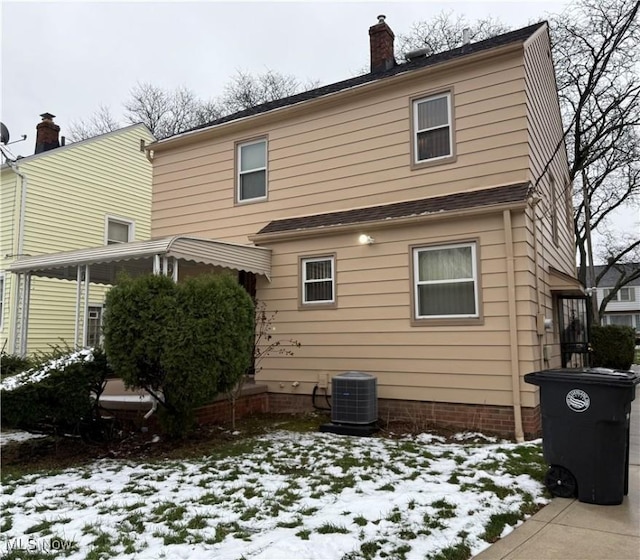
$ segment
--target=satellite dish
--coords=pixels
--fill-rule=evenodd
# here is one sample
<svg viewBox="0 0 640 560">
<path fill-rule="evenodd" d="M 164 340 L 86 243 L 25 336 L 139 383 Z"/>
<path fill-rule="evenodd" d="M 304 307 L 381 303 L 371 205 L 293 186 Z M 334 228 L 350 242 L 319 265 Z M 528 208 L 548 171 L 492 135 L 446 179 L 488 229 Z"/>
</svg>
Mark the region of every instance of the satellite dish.
<svg viewBox="0 0 640 560">
<path fill-rule="evenodd" d="M 0 122 L 0 143 L 7 145 L 10 139 L 10 136 L 8 128 L 3 124 L 5 123 Z"/>
</svg>

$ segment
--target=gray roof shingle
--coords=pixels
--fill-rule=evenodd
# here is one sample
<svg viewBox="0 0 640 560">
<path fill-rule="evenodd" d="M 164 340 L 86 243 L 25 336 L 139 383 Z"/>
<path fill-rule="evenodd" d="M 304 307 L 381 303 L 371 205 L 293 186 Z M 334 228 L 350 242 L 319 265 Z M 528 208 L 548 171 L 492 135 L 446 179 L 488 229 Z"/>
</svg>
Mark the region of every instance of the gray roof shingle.
<svg viewBox="0 0 640 560">
<path fill-rule="evenodd" d="M 524 202 L 529 194 L 529 182 L 448 195 L 348 210 L 277 220 L 271 222 L 261 229 L 258 234 L 278 233 L 283 232 L 327 227 L 424 215 L 448 211 L 461 210 L 494 205 Z"/>
<path fill-rule="evenodd" d="M 598 287 L 605 288 L 610 287 L 614 287 L 616 283 L 621 275 L 620 267 L 628 275 L 636 271 L 640 268 L 640 263 L 629 263 L 610 268 L 602 278 L 598 284 Z M 597 265 L 593 267 L 596 278 L 604 269 L 606 267 L 603 265 Z M 628 286 L 640 286 L 640 278 L 637 278 L 629 283 Z"/>
<path fill-rule="evenodd" d="M 220 118 L 211 122 L 190 129 L 184 132 L 189 132 L 218 125 L 243 118 L 255 115 L 334 93 L 371 82 L 392 77 L 399 74 L 431 66 L 494 48 L 525 41 L 540 28 L 544 26 L 547 22 L 541 22 L 481 41 L 467 44 L 457 48 L 400 64 L 381 72 L 369 73 L 334 83 L 270 102 L 264 103 Z"/>
</svg>

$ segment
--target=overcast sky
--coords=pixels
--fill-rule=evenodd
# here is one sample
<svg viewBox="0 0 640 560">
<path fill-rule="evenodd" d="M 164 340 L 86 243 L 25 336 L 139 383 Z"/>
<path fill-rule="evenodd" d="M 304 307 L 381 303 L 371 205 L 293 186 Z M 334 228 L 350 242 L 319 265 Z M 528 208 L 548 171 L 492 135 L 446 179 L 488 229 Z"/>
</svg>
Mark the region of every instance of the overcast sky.
<svg viewBox="0 0 640 560">
<path fill-rule="evenodd" d="M 63 136 L 71 123 L 90 116 L 101 104 L 109 107 L 113 115 L 122 120 L 122 104 L 136 82 L 148 82 L 168 89 L 185 85 L 205 100 L 219 96 L 231 76 L 239 70 L 257 74 L 269 69 L 298 77 L 301 81 L 316 80 L 323 84 L 349 78 L 368 66 L 369 50 L 368 28 L 377 22 L 377 14 L 386 14 L 387 22 L 396 34 L 408 32 L 414 22 L 428 19 L 444 10 L 464 15 L 469 21 L 490 15 L 515 28 L 548 18 L 548 14 L 559 11 L 565 3 L 556 1 L 447 2 L 433 1 L 409 2 L 116 2 L 12 2 L 4 0 L 0 4 L 2 40 L 1 46 L 2 88 L 0 119 L 9 129 L 12 142 L 27 134 L 27 140 L 9 146 L 14 154 L 29 155 L 33 153 L 35 142 L 35 127 L 44 111 L 54 114 Z"/>
<path fill-rule="evenodd" d="M 136 82 L 148 82 L 166 88 L 186 86 L 205 99 L 217 97 L 237 70 L 259 73 L 269 69 L 297 76 L 301 81 L 318 80 L 322 85 L 351 77 L 368 65 L 369 49 L 368 27 L 376 23 L 378 14 L 385 14 L 389 25 L 397 33 L 408 32 L 413 22 L 428 19 L 442 10 L 463 14 L 470 20 L 490 14 L 515 27 L 527 25 L 530 21 L 545 19 L 547 13 L 556 9 L 557 2 L 352 2 L 348 3 L 326 2 L 50 2 L 10 2 L 2 1 L 2 96 L 1 119 L 9 129 L 13 141 L 27 133 L 26 142 L 12 145 L 14 153 L 33 154 L 36 125 L 42 112 L 54 113 L 63 135 L 73 121 L 89 117 L 100 104 L 108 106 L 116 117 L 121 115 L 123 102 Z"/>
</svg>

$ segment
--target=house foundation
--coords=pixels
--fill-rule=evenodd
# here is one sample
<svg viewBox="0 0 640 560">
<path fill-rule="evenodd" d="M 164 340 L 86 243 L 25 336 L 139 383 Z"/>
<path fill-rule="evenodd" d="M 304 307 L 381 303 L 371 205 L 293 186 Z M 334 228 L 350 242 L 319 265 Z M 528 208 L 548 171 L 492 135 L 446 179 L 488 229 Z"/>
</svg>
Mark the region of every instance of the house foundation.
<svg viewBox="0 0 640 560">
<path fill-rule="evenodd" d="M 468 430 L 494 434 L 504 437 L 513 438 L 515 434 L 513 406 L 503 406 L 387 399 L 378 399 L 379 422 L 382 426 L 397 422 L 409 425 L 413 429 L 418 430 L 434 428 L 457 430 Z M 292 413 L 310 412 L 314 410 L 311 399 L 308 395 L 297 395 L 274 393 L 269 393 L 269 412 Z M 541 437 L 541 421 L 539 408 L 522 407 L 523 430 L 526 440 Z"/>
<path fill-rule="evenodd" d="M 399 423 L 414 431 L 437 429 L 457 431 L 463 430 L 474 431 L 510 438 L 515 436 L 515 425 L 513 407 L 506 406 L 386 399 L 378 399 L 378 422 L 381 427 Z M 236 419 L 256 414 L 273 413 L 307 413 L 317 411 L 310 395 L 301 395 L 269 392 L 266 385 L 247 383 L 235 403 Z M 124 390 L 120 380 L 111 380 L 107 394 L 115 398 L 101 402 L 108 413 L 127 425 L 135 429 L 146 427 L 153 430 L 158 429 L 157 413 L 149 414 L 150 403 L 137 392 L 135 399 L 130 396 L 135 393 Z M 206 425 L 230 422 L 232 415 L 232 404 L 226 395 L 220 395 L 211 403 L 196 409 L 196 423 Z M 522 407 L 523 430 L 526 440 L 541 437 L 541 426 L 540 407 Z M 321 409 L 327 411 L 326 402 L 322 398 Z M 114 393 L 127 393 L 129 397 L 121 394 L 115 397 Z"/>
</svg>

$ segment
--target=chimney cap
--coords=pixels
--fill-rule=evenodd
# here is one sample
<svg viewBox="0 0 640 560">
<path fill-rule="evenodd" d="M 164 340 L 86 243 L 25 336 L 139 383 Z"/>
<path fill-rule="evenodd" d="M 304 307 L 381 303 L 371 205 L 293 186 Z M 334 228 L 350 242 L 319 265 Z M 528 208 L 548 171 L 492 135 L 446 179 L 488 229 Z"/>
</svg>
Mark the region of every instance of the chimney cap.
<svg viewBox="0 0 640 560">
<path fill-rule="evenodd" d="M 377 16 L 378 22 L 378 24 L 384 23 L 386 18 L 386 16 L 384 15 L 379 15 Z"/>
<path fill-rule="evenodd" d="M 39 115 L 41 116 L 43 120 L 52 120 L 56 116 L 50 113 L 46 112 Z"/>
</svg>

